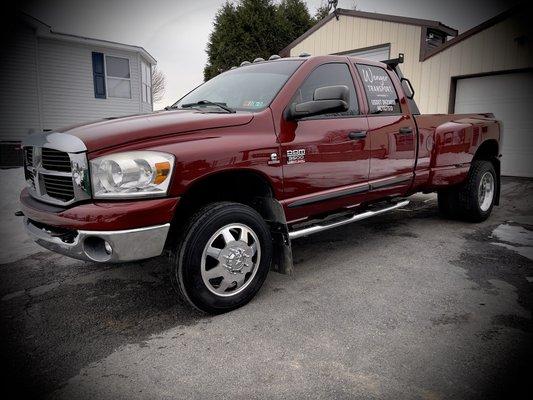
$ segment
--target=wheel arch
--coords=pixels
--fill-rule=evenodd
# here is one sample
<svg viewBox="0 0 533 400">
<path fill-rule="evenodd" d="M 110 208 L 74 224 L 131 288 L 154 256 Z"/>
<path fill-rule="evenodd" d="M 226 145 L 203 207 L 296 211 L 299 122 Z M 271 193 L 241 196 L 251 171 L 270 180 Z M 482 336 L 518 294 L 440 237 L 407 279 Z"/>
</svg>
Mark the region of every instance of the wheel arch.
<svg viewBox="0 0 533 400">
<path fill-rule="evenodd" d="M 499 152 L 499 144 L 497 140 L 493 139 L 487 139 L 480 144 L 474 155 L 474 160 L 487 160 L 489 161 L 495 158 L 498 158 Z"/>
<path fill-rule="evenodd" d="M 171 225 L 167 246 L 171 246 L 174 240 L 180 236 L 185 221 L 199 208 L 213 202 L 230 201 L 248 205 L 257 211 L 265 220 L 270 228 L 275 247 L 273 262 L 273 269 L 279 272 L 287 274 L 292 274 L 292 254 L 285 215 L 282 205 L 276 198 L 276 192 L 273 184 L 269 178 L 259 171 L 244 168 L 220 171 L 207 174 L 193 181 L 182 195 Z"/>
<path fill-rule="evenodd" d="M 214 198 L 218 200 L 231 200 L 258 197 L 275 197 L 275 192 L 274 185 L 267 176 L 260 172 L 252 169 L 239 168 L 230 170 L 214 171 L 199 177 L 190 183 L 181 197 L 183 204 L 193 199 L 207 202 L 211 202 Z M 231 186 L 228 182 L 232 182 Z"/>
</svg>

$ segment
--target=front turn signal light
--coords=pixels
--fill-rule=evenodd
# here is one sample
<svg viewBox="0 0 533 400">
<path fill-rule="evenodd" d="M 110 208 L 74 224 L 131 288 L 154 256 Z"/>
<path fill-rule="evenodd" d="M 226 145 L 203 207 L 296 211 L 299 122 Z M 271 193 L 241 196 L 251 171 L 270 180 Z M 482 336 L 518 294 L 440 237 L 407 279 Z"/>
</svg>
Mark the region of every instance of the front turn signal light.
<svg viewBox="0 0 533 400">
<path fill-rule="evenodd" d="M 158 185 L 164 182 L 167 178 L 170 172 L 171 167 L 170 162 L 166 161 L 165 162 L 161 162 L 155 163 L 155 167 L 156 171 L 154 180 L 154 184 Z"/>
</svg>

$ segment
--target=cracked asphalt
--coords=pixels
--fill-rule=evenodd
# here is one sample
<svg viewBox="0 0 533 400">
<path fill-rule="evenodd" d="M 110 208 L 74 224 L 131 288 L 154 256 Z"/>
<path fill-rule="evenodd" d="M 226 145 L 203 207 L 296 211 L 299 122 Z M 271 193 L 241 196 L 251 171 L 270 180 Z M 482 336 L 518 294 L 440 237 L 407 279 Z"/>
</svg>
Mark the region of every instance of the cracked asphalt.
<svg viewBox="0 0 533 400">
<path fill-rule="evenodd" d="M 208 399 L 331 398 L 399 399 L 475 399 L 504 398 L 526 386 L 532 375 L 533 337 L 533 180 L 505 178 L 502 203 L 487 222 L 475 224 L 439 219 L 435 195 L 416 195 L 407 208 L 293 242 L 295 273 L 292 277 L 271 273 L 259 294 L 249 305 L 228 314 L 212 317 L 190 310 L 176 300 L 167 277 L 166 260 L 162 258 L 123 265 L 102 265 L 72 260 L 44 250 L 0 266 L 1 337 L 4 390 L 13 389 L 22 397 L 65 399 Z"/>
</svg>

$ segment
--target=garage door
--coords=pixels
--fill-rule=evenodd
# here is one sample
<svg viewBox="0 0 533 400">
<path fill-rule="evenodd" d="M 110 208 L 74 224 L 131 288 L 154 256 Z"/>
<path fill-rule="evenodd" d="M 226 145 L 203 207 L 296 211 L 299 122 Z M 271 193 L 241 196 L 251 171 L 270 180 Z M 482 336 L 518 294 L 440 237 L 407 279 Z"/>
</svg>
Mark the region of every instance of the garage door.
<svg viewBox="0 0 533 400">
<path fill-rule="evenodd" d="M 492 112 L 499 119 L 503 121 L 504 131 L 502 154 L 502 175 L 533 177 L 533 111 L 530 107 L 533 103 L 533 72 L 525 72 L 459 79 L 457 82 L 455 108 L 455 113 L 467 113 Z"/>
<path fill-rule="evenodd" d="M 352 52 L 348 53 L 343 53 L 341 54 L 351 56 L 368 59 L 375 61 L 382 61 L 390 59 L 390 48 L 389 44 L 384 46 L 380 47 L 369 50 L 356 50 Z"/>
</svg>

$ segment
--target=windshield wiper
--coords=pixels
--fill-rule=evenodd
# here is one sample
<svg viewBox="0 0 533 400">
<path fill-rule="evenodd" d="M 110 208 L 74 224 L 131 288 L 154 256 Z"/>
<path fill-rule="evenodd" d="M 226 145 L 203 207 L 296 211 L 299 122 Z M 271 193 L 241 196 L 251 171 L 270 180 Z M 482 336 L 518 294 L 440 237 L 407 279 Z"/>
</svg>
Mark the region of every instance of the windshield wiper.
<svg viewBox="0 0 533 400">
<path fill-rule="evenodd" d="M 180 105 L 181 108 L 188 108 L 196 106 L 203 105 L 216 106 L 228 112 L 229 113 L 236 113 L 236 110 L 233 109 L 227 106 L 223 103 L 214 102 L 207 100 L 200 100 L 200 101 L 192 103 L 188 103 Z"/>
</svg>

